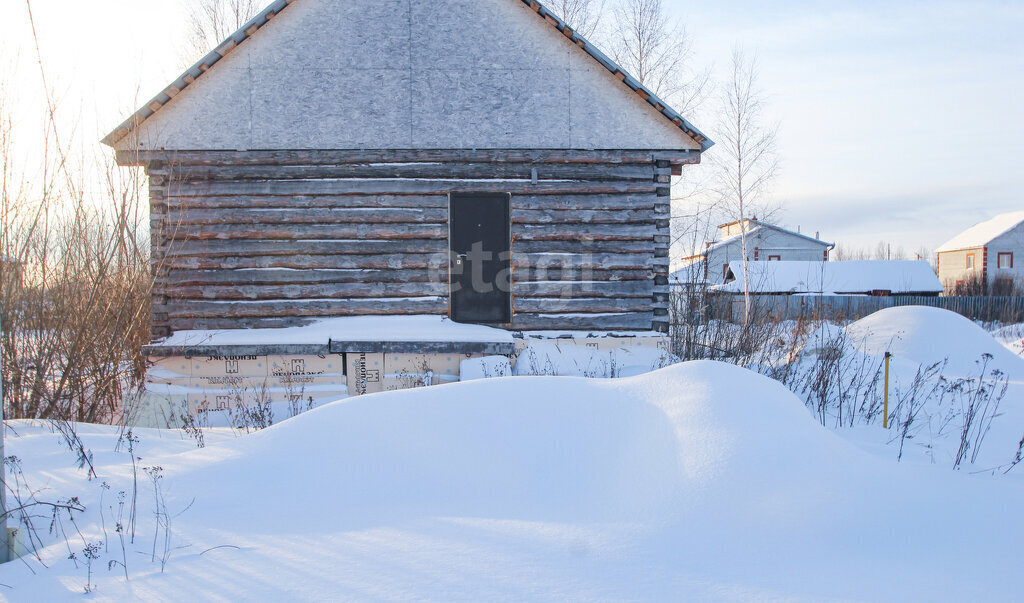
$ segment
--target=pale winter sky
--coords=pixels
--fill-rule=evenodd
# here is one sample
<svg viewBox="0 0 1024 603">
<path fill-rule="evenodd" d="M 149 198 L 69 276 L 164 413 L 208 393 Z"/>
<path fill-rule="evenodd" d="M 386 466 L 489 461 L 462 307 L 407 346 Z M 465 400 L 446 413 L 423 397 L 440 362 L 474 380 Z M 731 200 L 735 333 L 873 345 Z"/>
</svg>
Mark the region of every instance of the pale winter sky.
<svg viewBox="0 0 1024 603">
<path fill-rule="evenodd" d="M 785 209 L 779 220 L 785 225 L 853 246 L 871 247 L 883 239 L 912 252 L 923 246 L 931 249 L 973 223 L 1006 211 L 1024 209 L 1024 3 L 1019 0 L 903 1 L 848 0 L 766 3 L 754 0 L 664 0 L 685 22 L 695 42 L 698 62 L 724 69 L 736 42 L 759 55 L 763 88 L 770 94 L 769 117 L 781 124 L 779 144 L 783 170 L 773 192 Z M 187 62 L 180 49 L 185 32 L 183 0 L 31 0 L 50 84 L 61 94 L 65 110 L 79 115 L 81 144 L 92 144 L 182 71 Z M 24 0 L 7 0 L 4 19 L 0 21 L 0 71 L 21 107 L 39 105 L 37 73 Z M 709 117 L 694 114 L 692 121 L 707 132 L 712 129 Z M 19 134 L 30 137 L 36 124 L 27 119 Z M 21 58 L 12 77 L 14 55 Z"/>
</svg>

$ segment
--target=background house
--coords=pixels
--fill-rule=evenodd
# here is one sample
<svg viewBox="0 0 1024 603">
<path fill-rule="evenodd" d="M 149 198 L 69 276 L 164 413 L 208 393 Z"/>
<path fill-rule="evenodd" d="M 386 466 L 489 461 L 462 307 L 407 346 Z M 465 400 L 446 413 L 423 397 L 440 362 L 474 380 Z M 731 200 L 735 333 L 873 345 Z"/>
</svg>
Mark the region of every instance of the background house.
<svg viewBox="0 0 1024 603">
<path fill-rule="evenodd" d="M 747 219 L 747 261 L 797 261 L 820 262 L 829 260 L 829 252 L 835 245 L 806 235 L 753 219 Z M 673 273 L 673 282 L 690 283 L 701 280 L 713 285 L 725 283 L 729 264 L 743 259 L 741 224 L 736 221 L 718 226 L 717 240 L 705 243 L 705 248 L 699 253 L 684 259 L 684 267 Z"/>
<path fill-rule="evenodd" d="M 839 262 L 748 262 L 747 268 L 752 298 L 751 315 L 754 320 L 796 320 L 810 318 L 838 321 L 859 318 L 885 308 L 897 305 L 931 305 L 951 298 L 940 298 L 943 288 L 929 263 L 925 261 L 860 260 Z M 742 262 L 732 262 L 728 270 L 729 282 L 712 287 L 712 301 L 709 306 L 717 317 L 742 323 L 746 313 Z"/>
<path fill-rule="evenodd" d="M 948 294 L 974 295 L 984 294 L 1005 295 L 1012 294 L 1015 285 L 1024 281 L 1024 211 L 1001 214 L 987 221 L 975 225 L 946 242 L 937 249 L 938 275 Z"/>
</svg>

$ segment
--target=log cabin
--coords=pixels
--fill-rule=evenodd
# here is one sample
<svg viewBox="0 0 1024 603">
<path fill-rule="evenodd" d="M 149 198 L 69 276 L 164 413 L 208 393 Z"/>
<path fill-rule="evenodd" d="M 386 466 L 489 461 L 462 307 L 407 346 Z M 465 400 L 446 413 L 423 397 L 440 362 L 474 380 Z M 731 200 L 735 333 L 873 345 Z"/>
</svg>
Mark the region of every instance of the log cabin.
<svg viewBox="0 0 1024 603">
<path fill-rule="evenodd" d="M 277 0 L 108 134 L 103 143 L 114 148 L 120 165 L 144 167 L 149 177 L 153 270 L 153 341 L 184 331 L 294 327 L 338 317 L 435 315 L 512 331 L 541 330 L 667 332 L 671 179 L 713 144 L 702 132 L 536 0 Z"/>
</svg>

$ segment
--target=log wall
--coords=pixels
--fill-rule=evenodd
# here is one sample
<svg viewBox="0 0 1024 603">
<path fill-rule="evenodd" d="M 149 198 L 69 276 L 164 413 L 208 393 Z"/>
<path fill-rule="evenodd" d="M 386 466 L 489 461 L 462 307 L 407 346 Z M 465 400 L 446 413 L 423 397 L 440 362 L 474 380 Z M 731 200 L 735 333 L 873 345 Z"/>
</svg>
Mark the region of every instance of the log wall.
<svg viewBox="0 0 1024 603">
<path fill-rule="evenodd" d="M 591 151 L 357 151 L 195 152 L 144 152 L 129 162 L 146 164 L 150 179 L 152 245 L 157 282 L 154 293 L 154 338 L 177 330 L 290 326 L 337 315 L 448 314 L 448 194 L 452 192 L 506 192 L 512 194 L 513 329 L 668 330 L 669 179 L 681 164 L 696 162 L 698 154 Z"/>
</svg>

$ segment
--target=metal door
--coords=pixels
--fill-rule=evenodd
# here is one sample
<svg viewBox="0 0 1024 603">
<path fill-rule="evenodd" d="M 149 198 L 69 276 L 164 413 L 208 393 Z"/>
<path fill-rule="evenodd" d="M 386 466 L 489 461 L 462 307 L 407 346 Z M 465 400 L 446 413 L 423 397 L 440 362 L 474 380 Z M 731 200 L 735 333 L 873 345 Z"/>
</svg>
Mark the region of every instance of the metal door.
<svg viewBox="0 0 1024 603">
<path fill-rule="evenodd" d="M 510 194 L 468 193 L 452 193 L 449 200 L 450 284 L 450 316 L 456 322 L 506 324 L 511 322 Z"/>
</svg>

